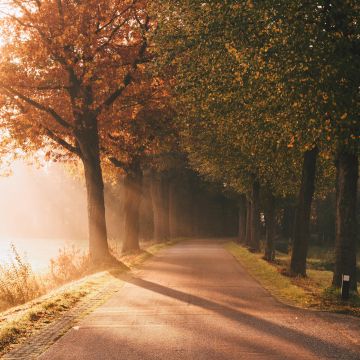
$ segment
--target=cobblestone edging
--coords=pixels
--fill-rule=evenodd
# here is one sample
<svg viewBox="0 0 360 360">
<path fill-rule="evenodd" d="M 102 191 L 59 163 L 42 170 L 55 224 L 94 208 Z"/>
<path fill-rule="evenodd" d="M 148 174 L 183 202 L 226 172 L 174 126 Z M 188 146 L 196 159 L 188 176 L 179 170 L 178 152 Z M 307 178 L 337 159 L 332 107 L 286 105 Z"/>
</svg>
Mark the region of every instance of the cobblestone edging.
<svg viewBox="0 0 360 360">
<path fill-rule="evenodd" d="M 112 281 L 110 280 L 94 293 L 86 297 L 72 309 L 65 313 L 61 318 L 50 324 L 43 329 L 31 336 L 23 343 L 17 346 L 8 353 L 4 355 L 1 359 L 6 360 L 15 360 L 23 359 L 25 360 L 36 359 L 61 337 L 67 332 L 83 317 L 101 305 L 122 287 L 123 284 L 117 281 Z"/>
</svg>

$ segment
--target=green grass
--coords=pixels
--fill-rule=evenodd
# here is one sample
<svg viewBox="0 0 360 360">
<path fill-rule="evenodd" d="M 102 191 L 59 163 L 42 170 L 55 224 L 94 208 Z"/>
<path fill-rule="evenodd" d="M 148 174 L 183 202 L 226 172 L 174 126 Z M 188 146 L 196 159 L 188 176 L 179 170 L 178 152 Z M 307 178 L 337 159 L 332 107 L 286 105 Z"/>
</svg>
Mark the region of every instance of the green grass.
<svg viewBox="0 0 360 360">
<path fill-rule="evenodd" d="M 262 259 L 258 254 L 251 253 L 245 248 L 232 242 L 225 245 L 225 248 L 233 255 L 260 284 L 285 303 L 299 306 L 310 301 L 310 300 L 305 290 L 295 285 L 291 281 L 291 279 L 284 276 L 278 271 L 278 269 Z"/>
<path fill-rule="evenodd" d="M 262 259 L 262 254 L 255 254 L 250 252 L 245 248 L 232 242 L 225 245 L 226 248 L 246 269 L 261 285 L 282 302 L 291 305 L 303 308 L 307 308 L 349 314 L 356 316 L 360 316 L 360 299 L 359 295 L 352 294 L 350 300 L 345 302 L 341 300 L 339 291 L 331 287 L 332 271 L 321 269 L 317 266 L 321 259 L 313 258 L 309 259 L 308 269 L 306 278 L 300 277 L 292 278 L 283 274 L 288 265 L 291 256 L 283 254 L 277 254 L 277 261 L 272 264 Z"/>
</svg>

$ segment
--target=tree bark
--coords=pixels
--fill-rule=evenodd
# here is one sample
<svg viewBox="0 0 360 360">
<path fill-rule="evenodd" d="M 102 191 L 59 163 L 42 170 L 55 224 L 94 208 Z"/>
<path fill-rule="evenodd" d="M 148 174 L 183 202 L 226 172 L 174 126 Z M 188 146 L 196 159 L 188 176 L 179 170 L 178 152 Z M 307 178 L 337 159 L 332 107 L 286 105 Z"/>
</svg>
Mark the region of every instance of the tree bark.
<svg viewBox="0 0 360 360">
<path fill-rule="evenodd" d="M 152 200 L 151 193 L 151 175 L 148 171 L 143 174 L 142 189 L 142 196 L 140 216 L 141 221 L 140 222 L 140 226 L 141 230 L 140 233 L 144 240 L 148 241 L 154 238 L 154 220 Z"/>
<path fill-rule="evenodd" d="M 251 202 L 251 233 L 250 250 L 254 252 L 260 252 L 260 186 L 259 182 L 255 180 L 252 185 Z"/>
<path fill-rule="evenodd" d="M 327 246 L 335 244 L 335 225 L 336 221 L 335 216 L 335 194 L 331 193 L 326 198 L 322 200 L 318 200 L 316 204 L 316 223 L 317 239 L 318 245 L 322 246 L 327 245 Z"/>
<path fill-rule="evenodd" d="M 357 204 L 358 157 L 356 155 L 350 154 L 342 151 L 338 156 L 337 160 L 336 199 L 336 240 L 335 253 L 336 259 L 333 280 L 333 285 L 340 288 L 342 281 L 342 275 L 350 275 L 350 289 L 357 292 L 356 256 L 357 224 L 357 216 L 356 212 Z"/>
<path fill-rule="evenodd" d="M 293 236 L 294 225 L 295 213 L 295 207 L 291 205 L 287 204 L 284 208 L 281 226 L 281 229 L 282 235 L 287 241 L 291 241 Z"/>
<path fill-rule="evenodd" d="M 154 237 L 157 242 L 165 242 L 169 240 L 170 234 L 169 204 L 169 193 L 170 187 L 169 180 L 166 174 L 161 173 L 159 174 L 153 174 L 151 188 L 153 204 L 154 214 Z"/>
<path fill-rule="evenodd" d="M 251 200 L 248 198 L 247 197 L 246 206 L 247 206 L 246 211 L 246 227 L 245 231 L 246 233 L 245 238 L 245 242 L 246 246 L 250 247 L 251 241 L 251 233 L 252 227 L 251 217 L 252 213 L 251 209 L 252 207 Z"/>
<path fill-rule="evenodd" d="M 122 248 L 123 253 L 135 252 L 140 250 L 139 240 L 140 226 L 140 207 L 142 195 L 142 189 L 143 175 L 139 161 L 135 161 L 130 168 L 126 175 L 124 180 L 125 192 L 125 237 Z"/>
<path fill-rule="evenodd" d="M 272 193 L 269 191 L 265 196 L 265 217 L 266 231 L 265 250 L 264 259 L 268 261 L 275 261 L 275 248 L 274 244 L 275 230 L 275 215 L 276 217 L 275 199 Z"/>
<path fill-rule="evenodd" d="M 239 243 L 245 244 L 246 242 L 246 233 L 247 213 L 247 203 L 246 196 L 244 195 L 240 195 L 239 202 L 239 224 L 238 239 Z"/>
<path fill-rule="evenodd" d="M 309 228 L 310 224 L 310 217 L 311 207 L 315 186 L 316 164 L 318 153 L 318 148 L 314 147 L 313 149 L 305 152 L 304 154 L 302 176 L 301 185 L 295 217 L 292 254 L 291 259 L 290 270 L 292 275 L 297 276 L 299 275 L 306 276 L 306 263 L 308 247 L 310 232 Z"/>
<path fill-rule="evenodd" d="M 183 210 L 181 206 L 182 196 L 185 196 L 182 193 L 183 181 L 180 173 L 175 173 L 172 175 L 172 179 L 169 186 L 169 213 L 170 235 L 171 238 L 175 238 L 179 237 L 183 235 L 184 220 L 183 219 Z"/>
<path fill-rule="evenodd" d="M 81 153 L 81 158 L 83 163 L 85 175 L 87 193 L 88 213 L 89 239 L 89 249 L 90 257 L 93 263 L 98 264 L 113 260 L 108 248 L 105 212 L 104 187 L 100 158 L 98 131 L 95 120 L 87 129 L 82 131 L 77 137 L 78 142 Z"/>
</svg>

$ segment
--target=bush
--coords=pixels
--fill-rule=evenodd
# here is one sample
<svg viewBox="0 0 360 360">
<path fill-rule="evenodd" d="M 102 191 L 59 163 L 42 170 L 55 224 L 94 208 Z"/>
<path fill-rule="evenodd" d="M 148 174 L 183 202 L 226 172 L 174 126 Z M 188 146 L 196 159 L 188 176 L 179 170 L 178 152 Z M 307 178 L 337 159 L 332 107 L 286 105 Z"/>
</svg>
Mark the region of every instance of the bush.
<svg viewBox="0 0 360 360">
<path fill-rule="evenodd" d="M 11 246 L 11 250 L 12 256 L 9 262 L 4 264 L 0 264 L 0 308 L 2 309 L 22 304 L 35 298 L 43 294 L 45 290 L 41 282 L 34 274 L 31 266 L 25 256 L 21 256 L 13 244 Z"/>
<path fill-rule="evenodd" d="M 89 255 L 85 254 L 79 249 L 74 246 L 69 247 L 65 247 L 59 250 L 59 255 L 55 258 L 50 260 L 50 281 L 56 285 L 61 285 L 65 283 L 79 278 L 85 275 L 89 270 L 90 266 L 90 262 Z"/>
</svg>

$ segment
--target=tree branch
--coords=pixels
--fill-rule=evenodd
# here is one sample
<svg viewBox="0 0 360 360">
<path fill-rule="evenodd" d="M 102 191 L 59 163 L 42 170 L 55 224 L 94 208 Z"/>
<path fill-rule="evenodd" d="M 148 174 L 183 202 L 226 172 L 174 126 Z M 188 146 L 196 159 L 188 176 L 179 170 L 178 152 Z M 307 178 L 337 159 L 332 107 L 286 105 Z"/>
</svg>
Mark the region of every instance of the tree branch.
<svg viewBox="0 0 360 360">
<path fill-rule="evenodd" d="M 133 79 L 132 74 L 137 68 L 142 61 L 148 45 L 147 40 L 145 33 L 143 33 L 143 40 L 139 50 L 138 55 L 134 62 L 132 64 L 130 69 L 124 78 L 123 85 L 117 89 L 105 100 L 103 104 L 96 109 L 96 113 L 98 114 L 105 109 L 111 106 L 116 100 L 120 96 L 121 96 L 124 91 L 131 83 Z M 144 31 L 149 31 L 149 25 L 150 19 L 147 15 L 145 22 L 142 26 Z"/>
<path fill-rule="evenodd" d="M 60 18 L 60 20 L 62 28 L 64 28 L 64 23 L 65 25 L 64 18 L 64 14 L 63 9 L 62 0 L 57 0 L 57 5 Z"/>
<path fill-rule="evenodd" d="M 121 161 L 114 157 L 109 157 L 109 160 L 115 167 L 120 168 L 121 168 L 126 171 L 127 167 L 128 168 L 127 164 Z"/>
<path fill-rule="evenodd" d="M 81 157 L 81 154 L 78 148 L 70 144 L 66 141 L 60 137 L 48 128 L 44 127 L 45 133 L 47 136 L 60 145 L 70 152 L 80 157 Z"/>
<path fill-rule="evenodd" d="M 24 95 L 12 88 L 4 85 L 0 84 L 0 88 L 4 89 L 8 92 L 24 101 L 35 108 L 48 114 L 60 125 L 67 129 L 73 129 L 73 126 L 61 117 L 55 110 L 50 107 L 47 107 L 36 101 Z"/>
<path fill-rule="evenodd" d="M 97 34 L 112 24 L 113 22 L 124 14 L 136 4 L 138 0 L 133 0 L 133 2 L 129 5 L 122 11 L 118 14 L 116 14 L 116 11 L 110 20 L 102 26 L 101 25 L 98 29 L 97 27 L 96 34 Z"/>
</svg>

